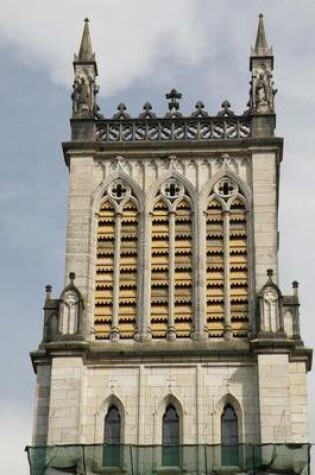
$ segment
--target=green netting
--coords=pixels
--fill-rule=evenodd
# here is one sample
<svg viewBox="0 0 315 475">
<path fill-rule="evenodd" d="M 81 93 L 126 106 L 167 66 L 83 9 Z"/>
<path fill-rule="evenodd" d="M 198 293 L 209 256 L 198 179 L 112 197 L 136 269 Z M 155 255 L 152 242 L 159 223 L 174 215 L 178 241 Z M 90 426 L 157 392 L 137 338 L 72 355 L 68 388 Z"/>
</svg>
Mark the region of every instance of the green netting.
<svg viewBox="0 0 315 475">
<path fill-rule="evenodd" d="M 274 444 L 252 445 L 245 444 L 239 445 L 200 445 L 158 446 L 112 445 L 101 444 L 99 445 L 60 445 L 40 447 L 27 447 L 31 475 L 67 474 L 84 475 L 118 474 L 131 475 L 139 475 L 160 474 L 167 475 L 184 474 L 188 475 L 257 474 L 310 475 L 310 444 Z"/>
</svg>

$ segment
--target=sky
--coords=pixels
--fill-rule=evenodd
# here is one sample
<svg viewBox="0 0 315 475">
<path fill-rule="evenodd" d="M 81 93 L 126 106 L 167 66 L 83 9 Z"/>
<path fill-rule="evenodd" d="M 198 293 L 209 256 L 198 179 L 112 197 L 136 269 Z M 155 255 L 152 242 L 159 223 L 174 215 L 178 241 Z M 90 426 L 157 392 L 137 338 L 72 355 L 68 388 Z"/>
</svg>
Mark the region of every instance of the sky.
<svg viewBox="0 0 315 475">
<path fill-rule="evenodd" d="M 274 49 L 275 61 L 274 77 L 276 85 L 277 135 L 284 137 L 284 158 L 281 171 L 280 206 L 280 286 L 284 294 L 290 294 L 292 280 L 300 281 L 302 335 L 307 346 L 315 346 L 315 328 L 312 303 L 314 288 L 315 248 L 315 142 L 314 138 L 315 112 L 315 2 L 308 0 L 162 0 L 156 2 L 145 0 L 54 0 L 2 0 L 0 12 L 0 135 L 1 170 L 0 175 L 0 240 L 1 258 L 0 275 L 2 302 L 2 334 L 0 366 L 0 456 L 2 473 L 28 474 L 28 467 L 24 447 L 31 442 L 32 410 L 35 381 L 28 352 L 37 348 L 42 335 L 44 286 L 52 283 L 56 297 L 63 287 L 68 173 L 63 160 L 61 142 L 69 139 L 70 96 L 73 77 L 72 60 L 79 47 L 84 18 L 89 17 L 93 46 L 98 60 L 101 110 L 107 118 L 113 115 L 119 102 L 125 102 L 131 115 L 138 115 L 146 101 L 150 101 L 158 115 L 166 112 L 165 93 L 175 86 L 183 94 L 182 111 L 189 115 L 198 100 L 202 100 L 210 114 L 216 114 L 223 100 L 228 99 L 236 113 L 242 113 L 247 103 L 250 77 L 248 66 L 250 46 L 254 44 L 259 12 L 264 13 L 267 38 Z M 315 442 L 315 405 L 310 405 L 311 440 Z M 309 377 L 311 395 L 315 390 L 315 373 Z"/>
</svg>

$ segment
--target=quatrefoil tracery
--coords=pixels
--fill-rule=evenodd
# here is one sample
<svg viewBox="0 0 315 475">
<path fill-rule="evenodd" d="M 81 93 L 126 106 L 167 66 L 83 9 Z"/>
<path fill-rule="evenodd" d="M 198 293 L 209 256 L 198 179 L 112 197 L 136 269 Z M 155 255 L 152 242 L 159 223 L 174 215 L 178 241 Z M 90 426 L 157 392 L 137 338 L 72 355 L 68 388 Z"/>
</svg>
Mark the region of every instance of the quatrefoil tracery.
<svg viewBox="0 0 315 475">
<path fill-rule="evenodd" d="M 233 196 L 238 193 L 238 186 L 234 183 L 232 179 L 226 177 L 221 179 L 215 184 L 214 189 L 217 194 L 221 197 L 225 199 L 227 199 Z"/>
<path fill-rule="evenodd" d="M 118 202 L 120 202 L 124 199 L 131 195 L 131 187 L 122 180 L 118 179 L 113 182 L 108 188 L 108 193 L 111 198 Z"/>
<path fill-rule="evenodd" d="M 164 197 L 171 201 L 174 201 L 181 196 L 183 196 L 184 192 L 184 188 L 182 184 L 180 183 L 175 179 L 170 179 L 163 183 L 161 187 L 161 192 Z"/>
</svg>

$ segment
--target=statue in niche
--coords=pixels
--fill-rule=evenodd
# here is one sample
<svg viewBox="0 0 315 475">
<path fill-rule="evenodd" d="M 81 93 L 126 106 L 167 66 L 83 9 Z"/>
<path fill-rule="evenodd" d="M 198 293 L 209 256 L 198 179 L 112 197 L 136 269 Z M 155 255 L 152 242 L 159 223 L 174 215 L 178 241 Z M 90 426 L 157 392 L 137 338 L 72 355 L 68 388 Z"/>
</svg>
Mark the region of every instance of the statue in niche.
<svg viewBox="0 0 315 475">
<path fill-rule="evenodd" d="M 79 306 L 78 308 L 79 300 L 77 295 L 73 290 L 68 290 L 64 295 L 62 303 L 62 334 L 73 334 L 77 332 L 78 320 L 78 314 Z"/>
<path fill-rule="evenodd" d="M 73 92 L 71 97 L 73 104 L 73 114 L 91 110 L 90 109 L 90 86 L 87 79 L 83 76 L 76 78 L 73 85 Z"/>
<path fill-rule="evenodd" d="M 265 79 L 264 74 L 261 70 L 258 75 L 258 78 L 256 82 L 255 93 L 255 100 L 258 110 L 262 105 L 263 107 L 270 106 L 270 103 L 268 89 Z"/>
<path fill-rule="evenodd" d="M 264 293 L 263 301 L 264 303 L 264 330 L 268 332 L 278 332 L 278 311 L 279 313 L 278 304 L 278 295 L 276 291 L 272 288 L 267 288 Z"/>
</svg>

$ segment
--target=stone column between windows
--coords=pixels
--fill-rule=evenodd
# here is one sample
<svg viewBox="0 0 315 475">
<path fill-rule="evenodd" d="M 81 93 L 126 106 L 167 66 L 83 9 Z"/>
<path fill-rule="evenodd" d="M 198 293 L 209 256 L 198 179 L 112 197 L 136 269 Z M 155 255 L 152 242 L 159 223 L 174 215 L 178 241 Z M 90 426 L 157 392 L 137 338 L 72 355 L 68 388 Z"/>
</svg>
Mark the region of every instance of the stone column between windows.
<svg viewBox="0 0 315 475">
<path fill-rule="evenodd" d="M 136 326 L 135 333 L 134 337 L 136 341 L 142 341 L 144 336 L 144 331 L 145 326 L 144 317 L 142 310 L 141 302 L 142 292 L 143 286 L 142 288 L 143 281 L 142 281 L 144 270 L 144 239 L 144 225 L 142 217 L 141 219 L 141 214 L 138 210 L 137 219 L 138 224 L 137 231 L 137 274 L 136 281 L 137 285 L 136 290 Z"/>
<path fill-rule="evenodd" d="M 193 314 L 192 319 L 193 331 L 191 335 L 192 339 L 200 341 L 204 338 L 204 331 L 203 318 L 205 310 L 204 308 L 203 291 L 202 281 L 204 274 L 204 259 L 200 256 L 203 256 L 203 230 L 201 230 L 201 226 L 195 218 L 195 213 L 191 211 L 192 233 L 192 306 Z"/>
<path fill-rule="evenodd" d="M 113 292 L 113 306 L 112 327 L 110 337 L 111 341 L 116 341 L 119 337 L 119 295 L 120 273 L 120 262 L 121 240 L 121 221 L 122 217 L 121 213 L 115 213 L 115 233 L 114 256 L 114 261 Z"/>
<path fill-rule="evenodd" d="M 202 224 L 199 230 L 200 237 L 199 238 L 199 242 L 200 248 L 197 250 L 200 261 L 200 265 L 196 268 L 197 276 L 199 273 L 200 283 L 199 297 L 200 299 L 200 316 L 204 338 L 207 339 L 208 337 L 208 312 L 207 289 L 207 279 L 208 267 L 207 244 L 207 219 L 208 213 L 204 210 L 203 215 Z"/>
<path fill-rule="evenodd" d="M 169 281 L 168 298 L 169 301 L 168 306 L 168 319 L 167 340 L 173 340 L 176 338 L 175 321 L 175 212 L 171 211 L 169 214 L 169 274 L 168 283 Z"/>
<path fill-rule="evenodd" d="M 151 270 L 152 234 L 151 230 L 152 228 L 152 219 L 153 213 L 149 212 L 145 217 L 144 221 L 143 232 L 141 236 L 141 242 L 142 252 L 141 257 L 143 261 L 143 266 L 139 266 L 143 273 L 140 277 L 141 281 L 141 285 L 140 292 L 142 294 L 143 308 L 143 316 L 138 317 L 143 319 L 142 326 L 143 324 L 143 333 L 142 340 L 149 340 L 152 338 L 151 331 L 151 276 L 152 268 Z"/>
<path fill-rule="evenodd" d="M 230 247 L 229 243 L 230 229 L 230 215 L 229 211 L 225 210 L 223 212 L 223 245 L 224 267 L 224 322 L 225 320 L 224 329 L 224 336 L 227 340 L 233 338 L 233 332 L 231 324 L 231 310 L 230 287 Z"/>
</svg>

